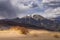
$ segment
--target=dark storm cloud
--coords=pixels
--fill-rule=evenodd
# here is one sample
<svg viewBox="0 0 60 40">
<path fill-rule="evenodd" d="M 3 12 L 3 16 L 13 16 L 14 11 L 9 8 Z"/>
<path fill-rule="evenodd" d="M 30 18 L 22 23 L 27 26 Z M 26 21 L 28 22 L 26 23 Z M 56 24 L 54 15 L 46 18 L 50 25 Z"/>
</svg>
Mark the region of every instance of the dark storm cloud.
<svg viewBox="0 0 60 40">
<path fill-rule="evenodd" d="M 35 8 L 39 6 L 35 3 L 33 3 L 32 6 L 32 8 Z"/>
<path fill-rule="evenodd" d="M 3 17 L 8 18 L 12 18 L 16 17 L 16 11 L 13 7 L 9 1 L 10 0 L 5 0 L 7 1 L 0 1 L 0 16 Z"/>
<path fill-rule="evenodd" d="M 40 3 L 36 0 L 35 1 L 33 0 L 29 0 L 31 1 L 25 0 L 26 1 L 18 0 L 20 1 L 14 0 L 0 0 L 0 17 L 10 18 L 14 18 L 19 16 L 20 17 L 24 15 L 31 14 L 35 13 L 36 12 L 41 11 L 40 6 L 39 7 Z M 21 15 L 22 13 L 23 15 Z M 21 3 L 20 4 L 20 2 L 21 2 Z M 27 2 L 27 3 L 26 4 L 26 2 Z"/>
<path fill-rule="evenodd" d="M 34 8 L 39 6 L 35 3 L 32 3 L 31 6 L 31 8 Z M 25 2 L 24 6 L 28 6 L 30 4 L 26 4 Z"/>
<path fill-rule="evenodd" d="M 48 3 L 44 3 L 44 7 L 45 5 L 48 9 L 50 7 L 51 8 L 55 8 L 60 7 L 60 1 L 52 1 Z"/>
</svg>

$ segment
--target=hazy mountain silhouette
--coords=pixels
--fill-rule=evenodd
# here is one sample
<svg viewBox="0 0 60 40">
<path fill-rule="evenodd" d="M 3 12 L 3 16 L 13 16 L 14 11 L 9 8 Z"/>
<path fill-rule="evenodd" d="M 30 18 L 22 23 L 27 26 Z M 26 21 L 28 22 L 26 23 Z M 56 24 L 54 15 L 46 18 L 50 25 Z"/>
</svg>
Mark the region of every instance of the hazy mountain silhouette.
<svg viewBox="0 0 60 40">
<path fill-rule="evenodd" d="M 3 25 L 7 27 L 15 25 L 13 26 L 19 26 L 28 28 L 33 29 L 43 29 L 53 31 L 60 31 L 60 22 L 58 22 L 54 20 L 50 20 L 45 18 L 40 15 L 35 15 L 31 16 L 25 16 L 21 18 L 17 18 L 19 17 L 12 19 L 1 19 L 0 21 L 0 25 Z M 7 25 L 9 26 L 6 26 Z"/>
</svg>

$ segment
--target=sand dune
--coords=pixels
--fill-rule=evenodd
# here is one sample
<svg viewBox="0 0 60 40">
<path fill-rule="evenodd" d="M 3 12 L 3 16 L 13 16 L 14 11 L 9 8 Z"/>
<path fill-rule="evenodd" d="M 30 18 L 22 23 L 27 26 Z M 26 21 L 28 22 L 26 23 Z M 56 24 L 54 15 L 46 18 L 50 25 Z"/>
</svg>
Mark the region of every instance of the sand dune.
<svg viewBox="0 0 60 40">
<path fill-rule="evenodd" d="M 21 31 L 10 29 L 8 30 L 6 30 L 0 31 L 0 40 L 60 40 L 60 32 L 54 32 L 43 30 L 27 30 L 30 32 L 27 34 L 22 34 L 18 33 L 21 32 Z"/>
</svg>

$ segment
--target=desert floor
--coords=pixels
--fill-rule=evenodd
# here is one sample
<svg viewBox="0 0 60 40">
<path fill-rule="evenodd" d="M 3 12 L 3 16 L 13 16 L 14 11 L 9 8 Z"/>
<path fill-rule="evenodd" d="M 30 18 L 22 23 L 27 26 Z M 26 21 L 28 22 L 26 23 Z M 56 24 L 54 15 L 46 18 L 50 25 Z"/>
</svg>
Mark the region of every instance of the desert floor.
<svg viewBox="0 0 60 40">
<path fill-rule="evenodd" d="M 60 40 L 60 32 L 52 32 L 44 30 L 30 30 L 28 34 L 24 35 L 25 34 L 19 34 L 18 32 L 11 30 L 13 31 L 9 30 L 11 31 L 6 30 L 4 31 L 0 31 L 0 40 Z"/>
</svg>

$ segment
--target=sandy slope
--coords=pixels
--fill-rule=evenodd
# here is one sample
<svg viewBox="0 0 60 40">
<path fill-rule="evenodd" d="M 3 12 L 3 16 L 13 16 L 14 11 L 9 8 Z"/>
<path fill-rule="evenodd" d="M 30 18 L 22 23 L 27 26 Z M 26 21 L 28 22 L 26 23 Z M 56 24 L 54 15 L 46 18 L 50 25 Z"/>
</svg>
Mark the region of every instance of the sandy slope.
<svg viewBox="0 0 60 40">
<path fill-rule="evenodd" d="M 51 32 L 44 30 L 29 30 L 29 33 L 27 35 L 19 34 L 17 31 L 13 30 L 3 30 L 5 31 L 0 31 L 0 40 L 60 40 L 60 33 L 58 32 Z M 58 37 L 55 37 L 55 35 L 58 35 Z"/>
</svg>

